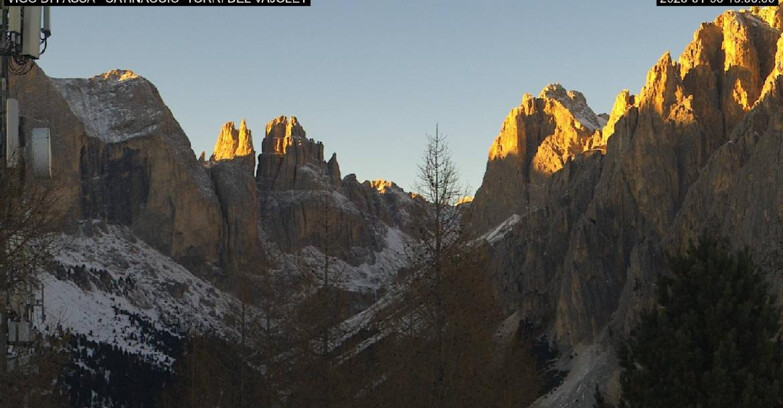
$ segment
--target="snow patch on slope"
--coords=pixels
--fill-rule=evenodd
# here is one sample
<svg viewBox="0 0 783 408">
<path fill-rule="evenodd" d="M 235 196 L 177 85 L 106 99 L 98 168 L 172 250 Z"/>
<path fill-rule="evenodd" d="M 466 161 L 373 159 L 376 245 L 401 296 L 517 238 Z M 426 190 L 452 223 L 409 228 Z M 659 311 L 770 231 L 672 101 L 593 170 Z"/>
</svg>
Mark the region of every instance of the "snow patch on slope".
<svg viewBox="0 0 783 408">
<path fill-rule="evenodd" d="M 491 231 L 480 237 L 484 239 L 490 244 L 494 244 L 502 239 L 508 233 L 512 231 L 513 227 L 521 221 L 521 216 L 514 214 L 500 224 Z"/>
<path fill-rule="evenodd" d="M 151 83 L 129 71 L 115 70 L 89 79 L 52 79 L 52 82 L 67 102 L 71 110 L 84 125 L 87 135 L 101 140 L 107 143 L 114 143 L 137 137 L 146 136 L 156 131 L 164 113 L 165 107 Z"/>
<path fill-rule="evenodd" d="M 401 261 L 405 256 L 405 236 L 398 228 L 388 228 L 384 238 L 385 246 L 383 250 L 375 253 L 375 263 L 365 263 L 354 268 L 350 271 L 348 284 L 349 290 L 358 292 L 377 291 L 383 286 L 387 284 L 389 279 L 394 275 L 401 266 Z"/>
<path fill-rule="evenodd" d="M 598 344 L 576 346 L 569 356 L 561 359 L 558 369 L 569 371 L 563 383 L 546 395 L 539 398 L 531 407 L 535 408 L 593 408 L 595 385 L 606 383 L 615 372 L 617 365 L 617 357 L 611 347 Z"/>
<path fill-rule="evenodd" d="M 84 335 L 90 340 L 114 345 L 127 352 L 145 356 L 160 364 L 169 365 L 174 361 L 146 338 L 151 331 L 162 331 L 175 336 L 193 327 L 200 331 L 219 330 L 225 327 L 222 319 L 231 306 L 232 298 L 209 283 L 195 276 L 182 266 L 139 240 L 125 227 L 104 225 L 98 222 L 86 221 L 89 233 L 74 236 L 62 235 L 57 238 L 55 261 L 60 265 L 58 270 L 42 273 L 40 278 L 43 284 L 46 321 L 37 324 L 45 330 L 53 330 L 56 325 Z"/>
<path fill-rule="evenodd" d="M 388 227 L 384 237 L 385 245 L 383 250 L 374 253 L 374 262 L 353 266 L 340 259 L 335 258 L 330 261 L 332 265 L 329 269 L 342 274 L 343 289 L 356 293 L 374 293 L 386 286 L 400 267 L 405 255 L 405 236 L 399 229 Z M 320 250 L 309 245 L 300 252 L 291 256 L 302 256 L 301 262 L 306 268 L 317 269 L 323 264 L 324 255 Z"/>
<path fill-rule="evenodd" d="M 561 84 L 549 84 L 540 93 L 540 98 L 550 98 L 557 101 L 570 111 L 577 121 L 589 130 L 594 131 L 602 128 L 601 122 L 593 110 L 589 107 L 583 94 L 576 91 L 566 91 Z"/>
</svg>

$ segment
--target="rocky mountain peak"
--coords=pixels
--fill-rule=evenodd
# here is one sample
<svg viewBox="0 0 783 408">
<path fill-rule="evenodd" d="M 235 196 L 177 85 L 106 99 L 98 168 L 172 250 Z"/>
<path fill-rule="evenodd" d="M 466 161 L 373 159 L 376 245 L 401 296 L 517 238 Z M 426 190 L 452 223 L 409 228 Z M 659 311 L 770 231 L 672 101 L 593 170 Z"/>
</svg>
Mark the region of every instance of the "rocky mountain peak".
<svg viewBox="0 0 783 408">
<path fill-rule="evenodd" d="M 694 113 L 702 123 L 722 138 L 727 137 L 739 122 L 761 98 L 767 79 L 774 74 L 779 40 L 781 33 L 781 12 L 778 7 L 762 8 L 755 7 L 748 10 L 728 10 L 711 22 L 702 24 L 695 33 L 692 41 L 679 58 L 679 76 L 684 88 L 684 97 L 690 97 Z"/>
<path fill-rule="evenodd" d="M 539 206 L 541 186 L 549 177 L 563 168 L 564 163 L 585 151 L 597 148 L 605 151 L 611 137 L 617 134 L 625 135 L 614 144 L 620 155 L 631 145 L 628 134 L 644 133 L 659 134 L 648 142 L 654 145 L 662 143 L 660 135 L 667 125 L 692 127 L 691 132 L 705 131 L 709 136 L 701 140 L 672 139 L 671 143 L 701 145 L 704 152 L 710 152 L 725 142 L 737 125 L 766 93 L 780 92 L 782 82 L 778 78 L 783 67 L 781 31 L 781 10 L 776 7 L 724 12 L 712 22 L 702 24 L 695 33 L 692 41 L 676 61 L 669 52 L 664 53 L 647 74 L 646 81 L 637 97 L 626 90 L 618 95 L 611 113 L 605 123 L 589 108 L 582 93 L 567 90 L 560 84 L 549 84 L 535 97 L 526 93 L 520 105 L 511 110 L 489 150 L 489 160 L 483 184 L 477 193 L 470 219 L 478 230 L 492 228 L 514 213 L 522 213 Z M 680 176 L 681 184 L 695 176 L 690 174 Z M 703 155 L 688 160 L 703 161 Z M 641 125 L 643 130 L 634 130 Z"/>
<path fill-rule="evenodd" d="M 339 164 L 336 153 L 333 153 L 330 159 L 327 163 L 327 173 L 331 178 L 333 183 L 336 184 L 341 180 L 341 173 Z"/>
<path fill-rule="evenodd" d="M 459 198 L 456 203 L 457 206 L 470 204 L 474 201 L 475 197 L 471 195 L 467 195 Z"/>
<path fill-rule="evenodd" d="M 117 69 L 86 79 L 80 78 L 52 79 L 52 84 L 64 98 L 71 112 L 85 123 L 85 131 L 88 136 L 112 143 L 139 137 L 149 136 L 160 130 L 160 125 L 170 113 L 155 87 L 147 80 L 131 71 Z M 192 153 L 186 138 L 185 143 L 181 143 L 183 157 Z M 132 106 L 131 110 L 126 106 Z"/>
<path fill-rule="evenodd" d="M 269 121 L 266 126 L 266 130 L 264 139 L 262 143 L 262 154 L 267 154 L 286 155 L 292 147 L 300 146 L 305 150 L 301 153 L 306 153 L 304 156 L 298 155 L 300 161 L 305 162 L 320 162 L 324 160 L 323 151 L 323 143 L 306 139 L 306 132 L 295 116 L 288 117 L 284 116 L 279 116 Z"/>
<path fill-rule="evenodd" d="M 543 99 L 549 97 L 556 99 L 562 99 L 567 98 L 568 91 L 559 83 L 550 83 L 545 86 L 539 93 L 538 98 Z"/>
<path fill-rule="evenodd" d="M 537 205 L 543 191 L 537 187 L 563 167 L 566 162 L 584 151 L 598 147 L 601 143 L 601 129 L 602 121 L 587 104 L 584 94 L 574 91 L 567 91 L 561 84 L 549 84 L 536 97 L 525 93 L 520 106 L 513 108 L 505 120 L 498 135 L 490 148 L 487 168 L 482 185 L 477 191 L 468 220 L 477 231 L 485 231 L 497 225 L 513 214 L 523 214 Z"/>
<path fill-rule="evenodd" d="M 377 179 L 375 180 L 369 180 L 369 185 L 374 189 L 380 193 L 383 194 L 393 187 L 397 187 L 395 183 L 393 182 L 382 179 Z"/>
<path fill-rule="evenodd" d="M 252 138 L 252 133 L 247 127 L 245 119 L 242 119 L 239 129 L 239 141 L 236 153 L 237 156 L 241 156 L 252 155 L 254 152 Z"/>
<path fill-rule="evenodd" d="M 33 123 L 49 123 L 53 137 L 51 141 L 54 154 L 53 170 L 59 177 L 60 191 L 67 192 L 58 201 L 57 209 L 66 224 L 79 219 L 100 219 L 106 222 L 130 227 L 135 235 L 161 252 L 178 260 L 199 259 L 192 266 L 200 269 L 204 263 L 216 264 L 219 260 L 220 223 L 217 197 L 211 189 L 212 183 L 208 174 L 198 162 L 187 137 L 153 85 L 145 79 L 128 70 L 115 70 L 88 78 L 55 79 L 47 77 L 40 68 L 36 67 L 27 75 L 13 77 L 12 93 Z"/>
<path fill-rule="evenodd" d="M 288 148 L 294 143 L 294 139 L 306 139 L 306 133 L 304 129 L 300 124 L 295 116 L 288 117 L 284 116 L 279 116 L 268 122 L 266 126 L 265 140 L 272 140 L 276 142 L 273 145 L 273 152 L 280 154 L 285 154 Z"/>
<path fill-rule="evenodd" d="M 211 157 L 211 161 L 230 160 L 239 157 L 254 156 L 251 131 L 247 127 L 246 122 L 243 118 L 238 129 L 236 128 L 234 122 L 230 121 L 225 123 L 221 128 L 213 153 Z"/>
<path fill-rule="evenodd" d="M 489 152 L 489 160 L 501 159 L 509 155 L 524 155 L 527 147 L 519 144 L 518 133 L 525 130 L 518 128 L 519 124 L 518 118 L 525 117 L 529 118 L 546 116 L 553 118 L 556 123 L 556 128 L 562 130 L 579 128 L 580 132 L 590 134 L 601 128 L 601 120 L 587 104 L 586 99 L 583 94 L 577 91 L 568 91 L 561 85 L 556 83 L 545 86 L 536 98 L 527 93 L 523 95 L 520 106 L 513 109 L 506 118 L 501 128 L 500 134 L 495 140 Z"/>
<path fill-rule="evenodd" d="M 602 140 L 601 145 L 605 147 L 610 136 L 614 134 L 615 130 L 615 126 L 620 118 L 624 116 L 630 109 L 636 105 L 636 96 L 630 94 L 628 89 L 622 91 L 616 98 L 612 109 L 606 123 L 601 132 Z"/>
<path fill-rule="evenodd" d="M 658 61 L 649 71 L 647 75 L 646 82 L 640 93 L 640 108 L 644 109 L 649 107 L 662 116 L 667 116 L 670 108 L 678 101 L 683 99 L 683 92 L 677 63 L 673 61 L 671 55 L 668 51 L 660 57 Z"/>
<path fill-rule="evenodd" d="M 492 243 L 491 256 L 501 293 L 515 311 L 528 318 L 552 322 L 548 328 L 560 344 L 588 344 L 603 337 L 627 333 L 638 319 L 638 311 L 652 304 L 655 278 L 666 269 L 665 253 L 682 250 L 689 240 L 708 230 L 731 238 L 738 247 L 751 247 L 767 274 L 780 270 L 779 252 L 782 230 L 768 226 L 781 224 L 783 213 L 771 211 L 782 206 L 779 191 L 781 110 L 783 103 L 783 40 L 779 7 L 724 12 L 713 21 L 701 25 L 678 60 L 665 52 L 648 72 L 645 83 L 638 95 L 623 90 L 617 97 L 597 147 L 607 146 L 603 152 L 565 150 L 564 145 L 587 149 L 595 139 L 570 122 L 570 109 L 560 109 L 570 98 L 561 86 L 549 86 L 536 98 L 525 96 L 522 105 L 513 109 L 492 147 L 485 177 L 466 219 L 477 234 L 483 234 L 511 219 L 518 223 L 503 241 Z M 571 159 L 559 165 L 557 153 L 568 153 Z M 776 294 L 783 293 L 783 285 L 776 286 Z M 572 406 L 554 403 L 539 406 Z M 583 400 L 570 394 L 570 401 Z"/>
<path fill-rule="evenodd" d="M 324 146 L 321 142 L 306 138 L 306 132 L 295 116 L 288 117 L 281 116 L 271 120 L 266 127 L 266 134 L 262 144 L 262 152 L 259 156 L 259 164 L 257 175 L 263 189 L 285 190 L 298 189 L 317 189 L 338 184 L 340 180 L 340 171 L 336 155 L 332 156 L 328 163 L 324 161 Z"/>
<path fill-rule="evenodd" d="M 211 158 L 213 160 L 221 160 L 233 158 L 238 145 L 238 132 L 233 121 L 229 121 L 224 124 L 221 129 Z"/>
<path fill-rule="evenodd" d="M 120 82 L 132 79 L 143 78 L 130 70 L 118 69 L 114 69 L 107 72 L 92 78 L 94 79 L 98 79 L 118 81 Z"/>
<path fill-rule="evenodd" d="M 583 126 L 591 130 L 596 130 L 601 128 L 600 122 L 598 117 L 588 105 L 586 99 L 582 93 L 573 90 L 568 91 L 561 85 L 556 83 L 550 84 L 543 88 L 539 95 L 538 99 L 551 99 L 558 102 L 573 115 L 576 120 Z"/>
</svg>

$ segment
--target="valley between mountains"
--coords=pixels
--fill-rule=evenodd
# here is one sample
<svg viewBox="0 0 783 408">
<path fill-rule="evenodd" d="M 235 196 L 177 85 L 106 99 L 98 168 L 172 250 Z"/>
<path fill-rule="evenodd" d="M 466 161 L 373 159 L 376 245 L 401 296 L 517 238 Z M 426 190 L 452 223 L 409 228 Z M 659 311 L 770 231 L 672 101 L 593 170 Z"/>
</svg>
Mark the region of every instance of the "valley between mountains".
<svg viewBox="0 0 783 408">
<path fill-rule="evenodd" d="M 433 204 L 418 192 L 407 192 L 391 181 L 362 179 L 361 175 L 347 174 L 328 144 L 304 129 L 305 117 L 284 116 L 218 124 L 214 152 L 199 156 L 153 84 L 130 70 L 115 70 L 87 79 L 52 79 L 37 67 L 27 75 L 14 77 L 10 89 L 25 116 L 24 133 L 41 126 L 51 127 L 54 181 L 58 198 L 51 210 L 60 222 L 53 239 L 51 262 L 39 272 L 46 317 L 35 322 L 40 332 L 53 335 L 67 331 L 75 337 L 69 381 L 71 406 L 110 407 L 163 406 L 158 396 L 138 397 L 130 378 L 148 378 L 140 386 L 162 394 L 177 387 L 174 377 L 193 337 L 208 334 L 217 342 L 199 352 L 221 352 L 224 343 L 242 344 L 237 358 L 249 361 L 241 381 L 270 374 L 296 353 L 282 345 L 269 346 L 273 336 L 248 338 L 245 316 L 256 318 L 260 332 L 282 330 L 289 315 L 303 317 L 303 310 L 328 310 L 316 300 L 325 275 L 336 277 L 329 288 L 341 305 L 316 323 L 332 326 L 320 352 L 331 354 L 335 367 L 348 360 L 368 365 L 381 353 L 392 319 L 412 319 L 419 313 L 409 294 L 424 223 L 434 212 Z M 494 309 L 491 338 L 500 351 L 524 337 L 539 384 L 530 402 L 537 407 L 593 407 L 596 386 L 613 402 L 620 397 L 618 348 L 638 323 L 641 312 L 655 306 L 657 277 L 670 273 L 668 255 L 683 252 L 704 233 L 730 238 L 731 249 L 748 249 L 771 293 L 783 299 L 783 12 L 775 7 L 726 12 L 699 27 L 681 56 L 661 55 L 639 93 L 620 92 L 610 113 L 594 113 L 582 93 L 551 83 L 536 95 L 524 94 L 519 105 L 511 109 L 494 141 L 489 139 L 486 172 L 473 200 L 448 207 L 472 255 L 459 271 L 485 283 Z M 363 396 L 382 384 L 385 375 L 369 375 L 349 394 Z M 296 401 L 292 387 L 281 385 L 274 391 L 282 401 Z M 491 381 L 523 381 L 509 369 Z M 481 325 L 465 324 L 458 329 L 466 333 Z"/>
</svg>

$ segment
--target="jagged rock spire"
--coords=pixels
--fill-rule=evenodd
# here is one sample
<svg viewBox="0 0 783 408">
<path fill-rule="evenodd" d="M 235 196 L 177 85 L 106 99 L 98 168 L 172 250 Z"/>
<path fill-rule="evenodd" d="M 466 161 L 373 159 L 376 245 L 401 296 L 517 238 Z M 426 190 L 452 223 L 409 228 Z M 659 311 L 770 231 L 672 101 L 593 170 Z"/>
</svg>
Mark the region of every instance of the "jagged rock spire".
<svg viewBox="0 0 783 408">
<path fill-rule="evenodd" d="M 294 145 L 296 140 L 306 140 L 306 132 L 300 124 L 295 116 L 288 117 L 284 116 L 280 116 L 273 119 L 267 123 L 265 137 L 262 146 L 262 153 L 270 153 L 284 155 L 290 147 Z M 319 160 L 323 160 L 323 150 L 322 145 L 318 143 L 321 146 Z"/>
<path fill-rule="evenodd" d="M 253 153 L 252 133 L 247 127 L 245 119 L 242 119 L 239 129 L 238 134 L 238 146 L 235 152 L 236 156 L 243 156 L 252 155 Z"/>
<path fill-rule="evenodd" d="M 239 157 L 253 156 L 254 152 L 251 132 L 247 127 L 246 122 L 243 118 L 237 130 L 233 121 L 226 122 L 221 129 L 210 161 L 230 160 Z"/>
<path fill-rule="evenodd" d="M 340 184 L 340 170 L 336 155 L 332 156 L 328 163 L 324 161 L 324 145 L 320 142 L 306 138 L 306 133 L 296 117 L 279 116 L 269 121 L 266 127 L 266 133 L 262 143 L 262 153 L 259 157 L 257 176 L 262 189 L 284 190 L 295 189 L 319 189 L 327 186 Z"/>
<path fill-rule="evenodd" d="M 520 106 L 513 108 L 502 125 L 500 133 L 490 148 L 488 165 L 481 188 L 477 192 L 470 218 L 470 224 L 478 230 L 485 230 L 498 224 L 512 214 L 522 214 L 537 206 L 539 200 L 543 199 L 542 190 L 528 187 L 542 185 L 553 174 L 562 168 L 565 163 L 584 151 L 599 147 L 601 140 L 601 121 L 588 105 L 583 95 L 575 91 L 568 91 L 558 83 L 545 86 L 537 98 L 527 93 L 523 97 Z"/>
</svg>

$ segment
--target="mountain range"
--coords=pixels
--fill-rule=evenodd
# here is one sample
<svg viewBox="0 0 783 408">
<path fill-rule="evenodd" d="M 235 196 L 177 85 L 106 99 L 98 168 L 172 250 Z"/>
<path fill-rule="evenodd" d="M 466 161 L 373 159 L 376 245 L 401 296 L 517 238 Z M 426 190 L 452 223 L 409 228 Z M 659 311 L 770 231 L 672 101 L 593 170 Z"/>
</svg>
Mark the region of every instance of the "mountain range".
<svg viewBox="0 0 783 408">
<path fill-rule="evenodd" d="M 461 206 L 463 226 L 486 257 L 482 271 L 489 275 L 506 316 L 505 331 L 531 323 L 536 336 L 556 346 L 561 356 L 551 364 L 567 374 L 559 385 L 535 402 L 538 407 L 590 407 L 596 384 L 615 400 L 619 393 L 616 349 L 638 320 L 640 311 L 653 305 L 656 277 L 668 271 L 667 254 L 676 253 L 706 232 L 728 237 L 736 248 L 748 248 L 778 299 L 783 297 L 783 43 L 783 13 L 776 7 L 726 12 L 699 27 L 689 45 L 676 60 L 667 51 L 650 70 L 640 93 L 621 92 L 609 114 L 595 114 L 582 94 L 552 83 L 535 96 L 528 94 L 509 113 L 489 148 L 485 177 L 472 202 Z M 301 274 L 328 254 L 345 275 L 355 323 L 361 326 L 394 295 L 389 289 L 428 202 L 387 180 L 363 181 L 354 174 L 342 175 L 336 154 L 325 155 L 325 144 L 309 138 L 296 116 L 272 118 L 264 127 L 260 153 L 254 149 L 253 131 L 245 120 L 223 124 L 211 156 L 197 158 L 187 137 L 152 83 L 128 70 L 115 70 L 87 79 L 53 79 L 37 68 L 12 80 L 10 93 L 19 100 L 26 134 L 38 126 L 52 129 L 53 172 L 60 197 L 55 211 L 63 221 L 55 256 L 57 269 L 43 273 L 47 319 L 102 343 L 143 356 L 152 364 L 171 366 L 174 356 L 164 342 L 149 340 L 199 330 L 215 330 L 234 335 L 221 318 L 239 302 L 231 280 L 241 273 L 273 266 L 291 275 Z"/>
</svg>

